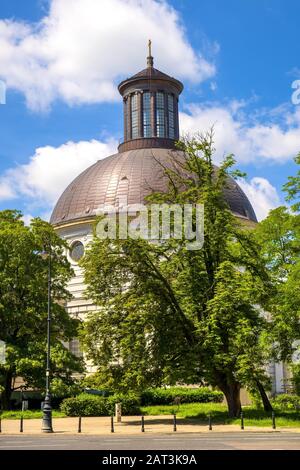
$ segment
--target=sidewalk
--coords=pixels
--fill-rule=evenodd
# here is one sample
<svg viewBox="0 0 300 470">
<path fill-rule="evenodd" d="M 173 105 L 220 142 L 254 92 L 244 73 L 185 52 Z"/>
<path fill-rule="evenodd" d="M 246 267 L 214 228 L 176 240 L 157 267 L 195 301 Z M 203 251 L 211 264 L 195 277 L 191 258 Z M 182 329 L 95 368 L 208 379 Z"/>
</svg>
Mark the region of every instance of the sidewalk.
<svg viewBox="0 0 300 470">
<path fill-rule="evenodd" d="M 182 433 L 201 433 L 224 432 L 242 432 L 239 425 L 221 425 L 212 423 L 212 431 L 209 431 L 208 425 L 200 424 L 196 422 L 182 420 L 181 418 L 177 418 L 177 432 Z M 82 434 L 97 435 L 106 435 L 111 434 L 111 422 L 110 417 L 84 417 L 81 422 L 81 430 Z M 145 433 L 158 434 L 173 434 L 173 419 L 165 416 L 150 416 L 145 418 Z M 122 435 L 132 435 L 141 434 L 141 417 L 133 416 L 131 417 L 122 417 L 122 423 L 117 423 L 114 419 L 114 428 L 115 434 Z M 53 429 L 56 434 L 77 434 L 78 430 L 78 418 L 53 418 Z M 23 434 L 42 434 L 41 429 L 42 419 L 25 419 L 23 422 Z M 270 427 L 260 427 L 248 426 L 245 421 L 245 431 L 250 432 L 287 432 L 300 433 L 300 428 L 291 428 L 281 427 L 274 430 Z M 20 435 L 20 420 L 2 420 L 2 434 L 16 434 Z"/>
</svg>

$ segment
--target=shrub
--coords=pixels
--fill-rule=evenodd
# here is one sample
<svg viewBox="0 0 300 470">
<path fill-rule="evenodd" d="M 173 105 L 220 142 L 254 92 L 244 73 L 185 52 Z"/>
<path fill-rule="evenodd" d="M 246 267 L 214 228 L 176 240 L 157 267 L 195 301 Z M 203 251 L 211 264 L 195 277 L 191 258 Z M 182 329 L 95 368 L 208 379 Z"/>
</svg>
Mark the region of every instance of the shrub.
<svg viewBox="0 0 300 470">
<path fill-rule="evenodd" d="M 121 403 L 122 409 L 122 414 L 125 415 L 135 415 L 140 413 L 140 406 L 141 402 L 139 397 L 132 393 L 128 393 L 130 394 L 115 394 L 111 396 L 110 395 L 107 399 L 110 404 L 112 412 L 113 413 L 115 408 L 115 404 L 117 403 Z"/>
<path fill-rule="evenodd" d="M 277 396 L 276 396 L 273 401 L 273 406 L 276 408 L 283 410 L 291 410 L 300 409 L 300 397 L 296 395 L 281 394 Z"/>
<path fill-rule="evenodd" d="M 60 407 L 61 411 L 68 416 L 109 416 L 115 413 L 115 403 L 122 403 L 122 415 L 133 415 L 140 414 L 140 405 L 171 405 L 175 403 L 198 403 L 223 402 L 223 395 L 221 392 L 213 391 L 208 388 L 203 387 L 194 389 L 181 387 L 173 387 L 168 389 L 163 389 L 159 388 L 146 390 L 141 394 L 141 398 L 132 393 L 126 394 L 114 394 L 110 396 L 102 396 L 83 393 L 75 397 L 64 399 Z"/>
<path fill-rule="evenodd" d="M 171 405 L 176 402 L 183 403 L 199 403 L 218 402 L 222 402 L 224 397 L 222 392 L 214 391 L 206 387 L 196 388 L 173 387 L 166 389 L 159 388 L 149 389 L 145 390 L 141 395 L 141 402 L 143 406 L 152 405 Z"/>
<path fill-rule="evenodd" d="M 104 416 L 108 414 L 107 403 L 104 397 L 92 396 L 94 395 L 81 394 L 80 396 L 68 398 L 63 401 L 60 407 L 61 411 L 65 413 L 68 416 Z"/>
<path fill-rule="evenodd" d="M 61 411 L 65 413 L 68 416 L 109 416 L 114 414 L 115 404 L 120 402 L 122 405 L 122 414 L 127 415 L 137 414 L 140 412 L 139 405 L 139 398 L 133 395 L 113 395 L 108 397 L 86 394 L 83 393 L 75 397 L 65 399 L 60 406 Z"/>
</svg>

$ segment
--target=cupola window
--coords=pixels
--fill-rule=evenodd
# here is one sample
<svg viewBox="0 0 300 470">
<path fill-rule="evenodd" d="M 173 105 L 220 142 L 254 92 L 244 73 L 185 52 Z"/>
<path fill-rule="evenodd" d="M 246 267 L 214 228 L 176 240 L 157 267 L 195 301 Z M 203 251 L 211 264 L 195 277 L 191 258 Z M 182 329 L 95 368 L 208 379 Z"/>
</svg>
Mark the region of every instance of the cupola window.
<svg viewBox="0 0 300 470">
<path fill-rule="evenodd" d="M 151 108 L 150 93 L 148 92 L 144 92 L 143 97 L 143 136 L 146 137 L 150 137 L 152 136 L 151 127 Z"/>
<path fill-rule="evenodd" d="M 129 139 L 130 137 L 131 128 L 130 121 L 131 123 L 130 116 L 130 100 L 126 98 L 126 99 L 124 102 L 124 136 L 125 140 Z"/>
<path fill-rule="evenodd" d="M 137 94 L 133 94 L 131 97 L 131 138 L 134 139 L 135 139 L 139 137 L 138 132 L 138 98 Z"/>
<path fill-rule="evenodd" d="M 175 129 L 174 110 L 174 97 L 172 94 L 168 94 L 168 136 L 170 139 L 174 139 L 175 137 Z"/>
<path fill-rule="evenodd" d="M 157 92 L 156 95 L 156 131 L 157 137 L 165 137 L 165 112 L 164 97 L 164 93 L 162 92 Z"/>
</svg>

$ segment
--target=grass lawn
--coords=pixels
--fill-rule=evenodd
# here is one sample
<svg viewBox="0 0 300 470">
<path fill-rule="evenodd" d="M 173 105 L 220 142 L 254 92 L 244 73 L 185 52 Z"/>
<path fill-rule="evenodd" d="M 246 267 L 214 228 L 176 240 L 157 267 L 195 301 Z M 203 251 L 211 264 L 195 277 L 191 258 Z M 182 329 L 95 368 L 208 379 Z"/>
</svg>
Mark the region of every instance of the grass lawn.
<svg viewBox="0 0 300 470">
<path fill-rule="evenodd" d="M 176 412 L 177 416 L 184 418 L 187 420 L 197 420 L 206 424 L 210 413 L 213 423 L 224 424 L 240 424 L 240 419 L 233 418 L 229 418 L 226 405 L 218 403 L 190 403 L 180 405 L 179 410 L 177 406 L 171 405 L 163 405 L 142 407 L 141 409 L 143 414 L 148 415 L 170 415 Z M 244 421 L 245 426 L 262 426 L 272 427 L 272 421 L 271 414 L 255 408 L 247 407 L 243 407 Z M 287 410 L 288 411 L 275 410 L 276 424 L 277 427 L 300 427 L 300 412 Z"/>
<path fill-rule="evenodd" d="M 24 411 L 3 411 L 1 414 L 1 418 L 4 419 L 19 419 L 23 415 L 24 420 L 25 419 L 37 419 L 42 418 L 42 411 L 38 410 L 28 410 Z M 63 412 L 57 410 L 53 410 L 51 415 L 55 418 L 67 417 L 66 416 Z"/>
</svg>

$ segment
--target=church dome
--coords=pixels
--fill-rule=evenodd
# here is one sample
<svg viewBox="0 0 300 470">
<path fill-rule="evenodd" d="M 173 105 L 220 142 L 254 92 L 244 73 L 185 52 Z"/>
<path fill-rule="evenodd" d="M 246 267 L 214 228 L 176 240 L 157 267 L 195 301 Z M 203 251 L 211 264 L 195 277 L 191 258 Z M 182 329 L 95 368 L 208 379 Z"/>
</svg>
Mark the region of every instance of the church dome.
<svg viewBox="0 0 300 470">
<path fill-rule="evenodd" d="M 82 173 L 68 186 L 58 201 L 52 215 L 50 222 L 55 225 L 64 225 L 68 223 L 94 218 L 98 209 L 104 206 L 110 205 L 117 207 L 119 201 L 126 197 L 128 204 L 145 203 L 145 197 L 153 191 L 165 191 L 168 183 L 161 166 L 158 162 L 169 166 L 171 161 L 180 158 L 180 152 L 176 150 L 159 148 L 145 148 L 115 154 L 97 162 Z M 236 216 L 256 222 L 256 217 L 253 209 L 247 197 L 235 181 L 229 177 L 227 186 L 224 191 L 226 200 L 231 210 Z"/>
<path fill-rule="evenodd" d="M 118 153 L 97 162 L 82 173 L 69 185 L 57 202 L 50 220 L 53 225 L 59 226 L 83 220 L 93 219 L 100 208 L 109 205 L 117 206 L 121 198 L 127 197 L 127 204 L 145 203 L 145 197 L 153 191 L 164 191 L 167 187 L 167 179 L 158 160 L 165 166 L 176 161 L 176 156 L 180 158 L 180 153 L 176 148 L 176 142 L 179 138 L 178 101 L 184 85 L 174 78 L 154 68 L 151 52 L 151 41 L 149 41 L 149 54 L 147 58 L 147 68 L 120 83 L 118 90 L 122 96 L 124 105 L 124 136 L 123 141 L 118 148 Z M 227 187 L 224 191 L 226 200 L 232 212 L 240 217 L 256 222 L 256 217 L 253 209 L 245 194 L 233 179 L 229 178 Z"/>
</svg>

